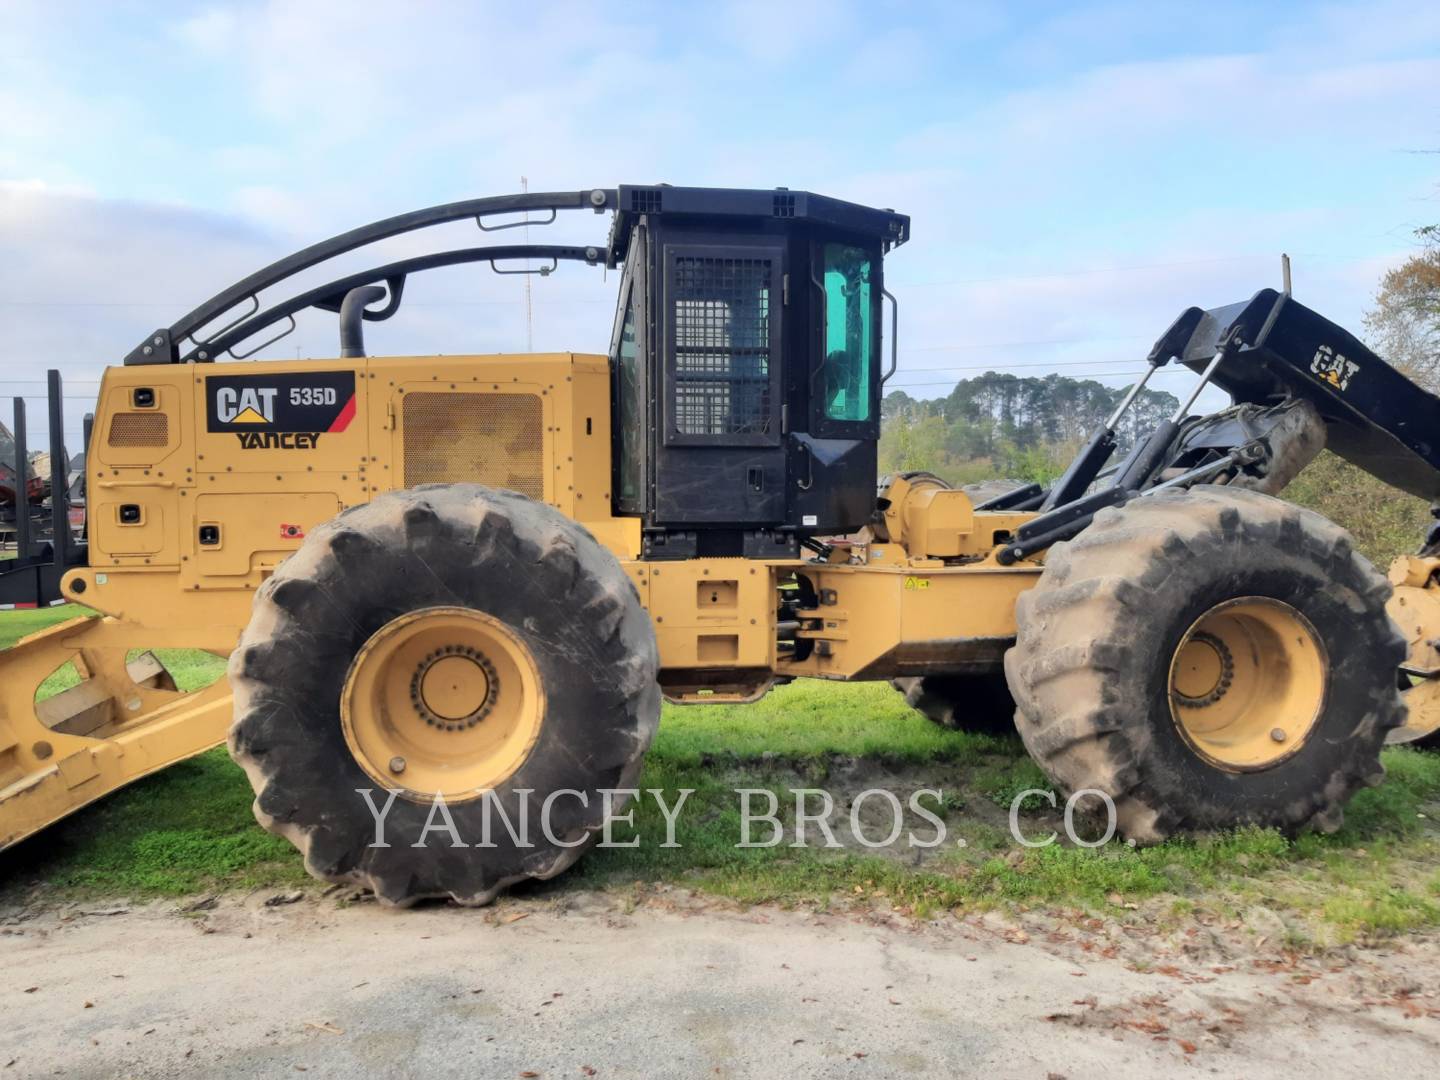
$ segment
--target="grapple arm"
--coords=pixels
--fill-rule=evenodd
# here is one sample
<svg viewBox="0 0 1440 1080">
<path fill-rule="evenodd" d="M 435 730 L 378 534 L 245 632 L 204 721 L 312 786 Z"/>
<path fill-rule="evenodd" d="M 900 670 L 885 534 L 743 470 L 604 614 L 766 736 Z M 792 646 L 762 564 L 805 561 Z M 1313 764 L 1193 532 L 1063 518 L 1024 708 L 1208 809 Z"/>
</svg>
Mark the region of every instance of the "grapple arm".
<svg viewBox="0 0 1440 1080">
<path fill-rule="evenodd" d="M 1240 344 L 1223 359 L 1212 380 L 1231 394 L 1235 402 L 1270 406 L 1292 398 L 1310 402 L 1326 425 L 1327 447 L 1384 482 L 1426 500 L 1440 499 L 1440 399 L 1385 362 L 1348 331 L 1284 294 L 1266 288 L 1246 302 L 1208 310 L 1190 309 L 1181 319 L 1195 323 L 1179 359 L 1199 371 L 1216 355 L 1220 342 L 1229 336 Z"/>
</svg>

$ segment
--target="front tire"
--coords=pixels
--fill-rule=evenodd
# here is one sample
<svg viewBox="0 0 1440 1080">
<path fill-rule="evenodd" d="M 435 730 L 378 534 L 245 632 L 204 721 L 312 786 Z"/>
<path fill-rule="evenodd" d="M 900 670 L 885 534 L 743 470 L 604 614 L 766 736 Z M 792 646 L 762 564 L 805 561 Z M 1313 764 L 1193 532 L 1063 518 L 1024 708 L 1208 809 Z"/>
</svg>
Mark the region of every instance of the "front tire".
<svg viewBox="0 0 1440 1080">
<path fill-rule="evenodd" d="M 1207 830 L 1250 824 L 1293 831 L 1306 827 L 1332 832 L 1342 823 L 1344 802 L 1360 787 L 1383 778 L 1379 755 L 1387 733 L 1404 719 L 1394 674 L 1405 645 L 1384 611 L 1390 585 L 1352 548 L 1348 534 L 1319 515 L 1260 494 L 1218 486 L 1136 498 L 1123 507 L 1103 510 L 1077 539 L 1051 548 L 1040 581 L 1017 602 L 1018 643 L 1006 656 L 1007 677 L 1017 702 L 1016 726 L 1035 761 L 1063 791 L 1098 790 L 1114 800 L 1120 832 L 1139 842 L 1155 842 L 1182 830 Z"/>
<path fill-rule="evenodd" d="M 371 888 L 382 901 L 403 906 L 430 896 L 483 905 L 513 881 L 556 876 L 578 858 L 603 823 L 602 789 L 633 788 L 659 718 L 658 655 L 650 620 L 617 560 L 582 528 L 553 509 L 514 493 L 460 483 L 387 493 L 317 529 L 256 593 L 254 612 L 228 667 L 236 708 L 228 746 L 256 790 L 255 815 L 263 826 L 295 843 L 314 877 Z M 540 826 L 547 796 L 566 790 L 585 793 L 551 801 L 548 834 Z M 377 817 L 392 791 L 397 793 L 384 816 L 384 846 L 377 846 Z M 528 821 L 517 841 L 500 818 Z M 433 803 L 441 793 L 449 821 Z"/>
</svg>

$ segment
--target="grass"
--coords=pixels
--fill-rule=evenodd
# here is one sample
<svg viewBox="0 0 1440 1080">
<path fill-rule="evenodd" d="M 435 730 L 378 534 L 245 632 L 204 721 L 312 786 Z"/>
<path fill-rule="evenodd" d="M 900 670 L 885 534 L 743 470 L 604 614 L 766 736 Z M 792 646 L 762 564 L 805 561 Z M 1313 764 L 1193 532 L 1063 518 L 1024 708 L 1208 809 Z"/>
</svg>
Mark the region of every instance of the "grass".
<svg viewBox="0 0 1440 1080">
<path fill-rule="evenodd" d="M 221 750 L 213 750 L 136 784 L 81 811 L 0 857 L 0 873 L 11 888 L 39 881 L 60 893 L 78 895 L 182 895 L 221 885 L 236 888 L 306 880 L 293 847 L 258 829 L 249 811 L 251 794 L 242 774 Z M 224 675 L 225 660 L 200 650 L 155 650 L 181 690 L 199 689 Z M 70 604 L 47 608 L 6 612 L 0 619 L 0 648 L 10 647 L 20 638 L 72 618 L 96 614 L 89 609 Z M 43 699 L 78 682 L 78 673 L 68 663 L 42 683 L 37 696 Z"/>
<path fill-rule="evenodd" d="M 961 781 L 978 799 L 960 801 L 944 815 L 952 834 L 967 838 L 966 848 L 947 849 L 918 868 L 895 858 L 808 848 L 735 849 L 740 814 L 733 787 L 798 784 L 762 763 L 727 776 L 696 772 L 686 764 L 706 738 L 687 715 L 679 740 L 686 754 L 678 761 L 664 726 L 648 761 L 643 786 L 695 787 L 676 834 L 683 847 L 596 850 L 574 875 L 593 884 L 670 880 L 737 901 L 828 904 L 842 897 L 878 898 L 919 915 L 960 907 L 1059 905 L 1111 910 L 1117 895 L 1126 904 L 1169 898 L 1162 909 L 1231 917 L 1255 905 L 1282 910 L 1302 924 L 1321 923 L 1320 936 L 1334 940 L 1440 924 L 1440 877 L 1434 870 L 1440 845 L 1422 810 L 1440 796 L 1440 756 L 1395 747 L 1384 753 L 1390 779 L 1352 799 L 1346 827 L 1333 836 L 1304 835 L 1290 840 L 1271 830 L 1245 829 L 1136 849 L 1115 841 L 1098 851 L 1060 845 L 1033 850 L 1019 848 L 989 814 L 971 815 L 971 806 L 1008 802 L 1027 787 L 1049 787 L 1016 745 L 957 733 L 940 733 L 953 744 L 933 760 L 974 762 Z M 776 706 L 790 696 L 825 697 L 833 710 L 848 710 L 855 687 L 797 686 L 775 692 Z M 636 813 L 636 832 L 651 838 L 663 835 L 663 821 L 653 803 L 643 799 Z M 1027 834 L 1041 836 L 1056 826 L 1055 815 L 1021 814 Z M 811 735 L 810 754 L 824 753 L 829 733 L 822 724 Z"/>
<path fill-rule="evenodd" d="M 0 614 L 0 648 L 8 648 L 22 637 L 77 616 L 95 614 L 90 609 L 70 604 L 64 604 L 53 607 L 8 611 Z"/>
<path fill-rule="evenodd" d="M 863 757 L 884 763 L 920 763 L 930 761 L 974 761 L 1011 741 L 950 732 L 919 719 L 887 683 L 838 684 L 807 681 L 780 687 L 752 705 L 716 705 L 666 706 L 651 758 L 679 766 L 693 766 L 717 760 L 741 762 L 771 757 L 794 763 L 818 763 L 830 755 Z"/>
<path fill-rule="evenodd" d="M 888 686 L 801 682 L 782 687 L 752 706 L 666 706 L 640 785 L 664 790 L 672 803 L 681 788 L 693 790 L 678 818 L 677 848 L 660 847 L 665 821 L 651 796 L 638 801 L 633 829 L 643 846 L 593 850 L 569 873 L 535 891 L 630 887 L 635 882 L 672 882 L 735 901 L 825 905 L 856 900 L 887 903 L 920 916 L 951 909 L 1047 905 L 1114 911 L 1117 898 L 1161 919 L 1206 914 L 1230 920 L 1257 906 L 1281 912 L 1300 940 L 1342 940 L 1440 925 L 1440 842 L 1430 813 L 1440 795 L 1440 756 L 1396 747 L 1385 751 L 1387 782 L 1354 797 L 1339 834 L 1288 839 L 1272 831 L 1247 829 L 1135 849 L 1117 841 L 1095 850 L 1058 845 L 1029 851 L 1011 840 L 1006 822 L 1011 801 L 1026 788 L 1049 788 L 1016 739 L 943 731 L 912 712 Z M 250 810 L 251 792 L 241 771 L 218 748 L 88 807 L 0 857 L 0 877 L 11 891 L 31 888 L 57 896 L 180 896 L 221 889 L 278 889 L 308 882 L 294 849 L 256 827 Z M 794 787 L 826 786 L 839 794 L 840 816 L 858 789 L 893 786 L 901 791 L 934 786 L 944 793 L 927 804 L 942 817 L 952 840 L 920 861 L 850 846 L 843 850 L 790 847 Z M 739 848 L 741 787 L 776 791 L 787 836 L 779 847 Z M 163 656 L 183 688 L 201 685 L 223 672 L 223 662 L 206 653 L 178 651 Z M 0 619 L 0 645 L 73 614 L 73 610 L 17 612 Z M 1020 814 L 1026 835 L 1043 836 L 1059 826 L 1059 814 L 1033 795 Z M 922 837 L 934 830 L 913 820 Z"/>
<path fill-rule="evenodd" d="M 80 605 L 64 604 L 51 607 L 0 613 L 0 649 L 8 648 L 21 638 L 73 618 L 95 616 L 95 612 Z M 224 673 L 225 661 L 207 652 L 187 649 L 157 649 L 155 654 L 170 672 L 179 688 L 188 690 L 202 688 Z M 66 665 L 47 678 L 40 686 L 38 695 L 42 700 L 79 682 L 79 675 L 71 665 Z"/>
</svg>

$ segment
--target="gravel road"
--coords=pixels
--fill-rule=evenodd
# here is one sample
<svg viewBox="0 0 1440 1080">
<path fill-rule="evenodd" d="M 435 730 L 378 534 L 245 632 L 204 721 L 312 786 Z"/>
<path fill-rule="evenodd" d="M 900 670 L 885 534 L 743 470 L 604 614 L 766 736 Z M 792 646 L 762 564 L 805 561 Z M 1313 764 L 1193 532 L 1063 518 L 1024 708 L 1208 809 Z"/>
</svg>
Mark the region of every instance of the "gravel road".
<svg viewBox="0 0 1440 1080">
<path fill-rule="evenodd" d="M 1432 1071 L 1440 1043 L 1435 941 L 1413 939 L 1402 946 L 1310 960 L 1226 947 L 1222 939 L 1186 948 L 1183 933 L 1140 947 L 1144 932 L 950 915 L 926 924 L 878 912 L 825 914 L 719 908 L 676 889 L 621 901 L 612 895 L 510 900 L 486 911 L 433 907 L 401 912 L 313 897 L 269 907 L 262 896 L 220 900 L 199 912 L 171 903 L 123 908 L 98 905 L 1 913 L 0 1079 L 11 1077 L 564 1077 L 916 1077 L 1130 1078 L 1172 1076 L 1418 1075 Z"/>
</svg>

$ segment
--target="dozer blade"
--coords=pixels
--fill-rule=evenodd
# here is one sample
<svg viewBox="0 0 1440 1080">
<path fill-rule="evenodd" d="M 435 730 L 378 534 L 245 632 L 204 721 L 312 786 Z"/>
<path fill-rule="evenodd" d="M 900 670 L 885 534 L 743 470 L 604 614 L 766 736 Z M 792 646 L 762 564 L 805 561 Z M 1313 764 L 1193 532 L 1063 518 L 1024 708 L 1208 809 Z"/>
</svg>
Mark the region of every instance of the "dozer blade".
<svg viewBox="0 0 1440 1080">
<path fill-rule="evenodd" d="M 1403 689 L 1402 696 L 1408 708 L 1408 716 L 1404 725 L 1391 731 L 1387 739 L 1390 744 L 1410 743 L 1440 731 L 1440 584 L 1436 581 L 1440 558 L 1402 555 L 1393 562 L 1388 575 L 1395 589 L 1386 610 L 1406 640 L 1409 651 L 1400 671 Z"/>
<path fill-rule="evenodd" d="M 224 655 L 225 646 L 136 627 L 110 617 L 80 617 L 30 635 L 0 654 L 0 850 L 122 786 L 223 742 L 231 717 L 231 689 L 223 677 L 202 691 L 180 692 L 159 660 L 144 648 L 202 647 Z M 36 703 L 41 684 L 66 663 L 73 663 L 80 683 Z"/>
</svg>

